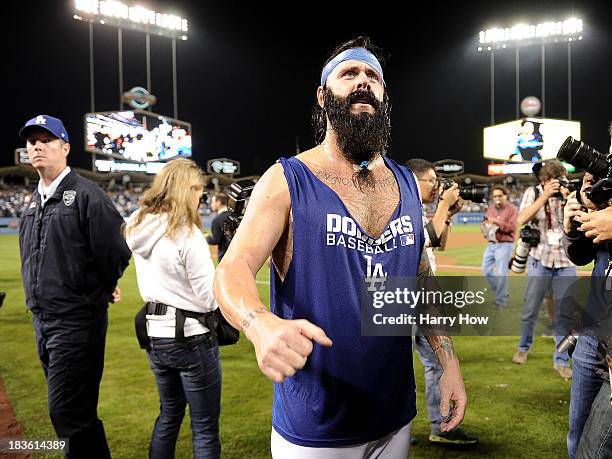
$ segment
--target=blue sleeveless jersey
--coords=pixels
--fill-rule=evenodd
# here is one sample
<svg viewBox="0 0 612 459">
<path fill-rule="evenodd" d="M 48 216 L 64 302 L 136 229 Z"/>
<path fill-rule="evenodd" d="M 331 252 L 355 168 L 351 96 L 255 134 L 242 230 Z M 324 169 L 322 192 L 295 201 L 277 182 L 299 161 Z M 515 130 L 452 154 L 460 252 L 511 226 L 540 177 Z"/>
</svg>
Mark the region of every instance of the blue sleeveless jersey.
<svg viewBox="0 0 612 459">
<path fill-rule="evenodd" d="M 387 276 L 416 276 L 424 241 L 421 205 L 416 181 L 411 171 L 385 157 L 385 162 L 396 178 L 400 192 L 400 202 L 381 236 L 376 239 L 368 235 L 352 217 L 339 196 L 319 179 L 300 161 L 294 157 L 280 159 L 289 188 L 292 208 L 293 255 L 285 280 L 281 281 L 275 269 L 271 264 L 271 309 L 277 316 L 287 319 L 305 319 L 322 328 L 333 341 L 333 346 L 329 348 L 316 344 L 304 368 L 282 383 L 275 383 L 272 423 L 276 431 L 291 443 L 313 447 L 336 447 L 360 444 L 382 437 L 408 424 L 416 414 L 416 402 L 411 337 L 374 337 L 361 335 L 360 304 L 361 285 L 365 276 L 380 263 Z"/>
</svg>

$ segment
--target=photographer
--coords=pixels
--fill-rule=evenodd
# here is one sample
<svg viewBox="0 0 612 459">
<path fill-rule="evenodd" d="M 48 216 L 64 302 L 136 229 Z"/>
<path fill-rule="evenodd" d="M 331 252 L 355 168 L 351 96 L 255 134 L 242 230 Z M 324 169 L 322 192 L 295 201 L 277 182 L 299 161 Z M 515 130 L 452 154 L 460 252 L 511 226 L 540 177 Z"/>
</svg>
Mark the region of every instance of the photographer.
<svg viewBox="0 0 612 459">
<path fill-rule="evenodd" d="M 610 378 L 612 374 L 611 336 L 604 338 L 587 334 L 590 330 L 588 324 L 582 329 L 572 356 L 577 376 L 573 382 L 570 405 L 570 429 L 568 435 L 568 453 L 570 458 L 605 457 L 612 457 L 612 438 L 610 431 L 612 424 L 612 413 L 610 385 Z M 603 287 L 610 270 L 610 242 L 612 238 L 612 215 L 607 198 L 607 193 L 602 196 L 593 195 L 589 193 L 599 178 L 587 172 L 584 178 L 580 196 L 583 206 L 571 195 L 565 210 L 564 227 L 566 234 L 564 238 L 564 246 L 569 256 L 581 264 L 587 264 L 591 259 L 595 260 L 586 308 L 589 315 L 601 320 L 603 312 L 609 314 L 610 306 L 608 286 Z M 593 150 L 588 157 L 603 156 Z M 591 322 L 592 330 L 596 330 L 597 319 Z M 606 335 L 610 333 L 609 325 L 603 328 Z M 612 138 L 612 123 L 609 131 Z M 597 206 L 589 198 L 601 205 Z M 612 140 L 609 152 L 612 153 Z M 576 222 L 573 226 L 572 219 Z"/>
<path fill-rule="evenodd" d="M 519 365 L 525 363 L 534 340 L 535 327 L 540 307 L 546 293 L 552 285 L 555 302 L 555 308 L 558 312 L 561 301 L 566 295 L 567 288 L 562 277 L 576 277 L 576 266 L 569 260 L 560 243 L 563 233 L 563 207 L 569 190 L 560 184 L 560 178 L 565 178 L 566 170 L 559 160 L 550 160 L 545 163 L 539 174 L 540 184 L 527 190 L 523 196 L 518 217 L 518 225 L 532 222 L 539 232 L 539 243 L 530 250 L 528 261 L 528 274 L 523 311 L 521 317 L 521 335 L 517 351 L 511 360 Z M 555 369 L 563 379 L 571 379 L 572 373 L 567 352 L 558 352 L 555 346 L 553 360 Z M 561 341 L 562 337 L 555 336 L 555 345 Z"/>
<path fill-rule="evenodd" d="M 598 210 L 597 206 L 588 199 L 586 193 L 598 179 L 589 173 L 585 173 L 579 199 L 575 191 L 569 195 L 564 211 L 564 227 L 563 246 L 570 260 L 577 265 L 585 265 L 594 260 L 595 264 L 592 272 L 591 285 L 586 304 L 586 311 L 592 311 L 606 305 L 606 301 L 597 285 L 601 285 L 600 280 L 605 277 L 608 264 L 609 256 L 606 244 L 596 244 L 582 232 L 578 230 L 576 225 L 572 225 L 572 220 L 580 214 L 585 208 L 592 212 Z M 604 381 L 596 370 L 598 339 L 586 330 L 582 329 L 577 340 L 576 346 L 572 354 L 573 368 L 573 378 L 571 392 L 569 416 L 569 430 L 567 438 L 568 454 L 570 459 L 575 457 L 579 442 L 593 403 Z"/>
<path fill-rule="evenodd" d="M 226 252 L 230 242 L 223 230 L 225 222 L 229 215 L 228 206 L 228 195 L 224 193 L 217 193 L 212 200 L 211 209 L 218 215 L 213 219 L 211 227 L 211 234 L 206 237 L 206 240 L 209 245 L 217 246 L 218 251 L 217 256 L 218 262 L 222 262 L 221 261 Z"/>
<path fill-rule="evenodd" d="M 430 221 L 424 217 L 426 243 L 427 251 L 433 269 L 435 270 L 435 260 L 433 256 L 432 248 L 438 248 L 444 250 L 449 235 L 452 216 L 461 210 L 463 202 L 459 195 L 459 188 L 456 183 L 446 190 L 441 190 L 434 166 L 431 162 L 420 158 L 414 158 L 407 161 L 406 164 L 414 173 L 417 178 L 423 204 L 432 204 L 439 193 L 439 201 L 434 215 Z"/>
<path fill-rule="evenodd" d="M 507 307 L 509 298 L 508 287 L 508 278 L 509 264 L 513 252 L 515 235 L 517 227 L 517 221 L 518 209 L 508 201 L 508 191 L 503 185 L 497 185 L 492 188 L 493 205 L 488 208 L 482 227 L 483 233 L 488 241 L 488 245 L 483 256 L 482 271 L 495 295 L 495 307 Z"/>
</svg>

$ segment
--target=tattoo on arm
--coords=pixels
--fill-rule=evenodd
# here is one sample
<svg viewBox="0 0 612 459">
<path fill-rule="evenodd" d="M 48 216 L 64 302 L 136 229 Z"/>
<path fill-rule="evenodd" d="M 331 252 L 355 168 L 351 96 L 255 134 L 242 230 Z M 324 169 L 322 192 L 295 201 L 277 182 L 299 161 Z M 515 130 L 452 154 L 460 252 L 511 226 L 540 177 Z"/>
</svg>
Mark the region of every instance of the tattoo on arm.
<svg viewBox="0 0 612 459">
<path fill-rule="evenodd" d="M 429 260 L 429 256 L 425 247 L 423 248 L 417 273 L 417 277 L 422 278 L 420 277 L 427 276 L 434 276 Z"/>
<path fill-rule="evenodd" d="M 427 339 L 433 350 L 439 360 L 441 364 L 455 359 L 456 355 L 451 337 L 447 336 L 428 336 Z"/>
<path fill-rule="evenodd" d="M 242 322 L 242 325 L 243 331 L 247 329 L 250 325 L 252 320 L 257 316 L 255 315 L 268 311 L 266 310 L 268 309 L 263 306 L 249 312 Z"/>
<path fill-rule="evenodd" d="M 451 337 L 447 335 L 448 331 L 445 325 L 433 325 L 421 326 L 420 330 L 425 336 L 430 345 L 442 366 L 451 361 L 456 359 L 456 355 Z M 427 290 L 438 290 L 440 287 L 431 268 L 428 255 L 424 247 L 421 257 L 418 273 L 418 286 Z M 427 312 L 435 316 L 444 316 L 443 304 L 426 304 Z"/>
</svg>

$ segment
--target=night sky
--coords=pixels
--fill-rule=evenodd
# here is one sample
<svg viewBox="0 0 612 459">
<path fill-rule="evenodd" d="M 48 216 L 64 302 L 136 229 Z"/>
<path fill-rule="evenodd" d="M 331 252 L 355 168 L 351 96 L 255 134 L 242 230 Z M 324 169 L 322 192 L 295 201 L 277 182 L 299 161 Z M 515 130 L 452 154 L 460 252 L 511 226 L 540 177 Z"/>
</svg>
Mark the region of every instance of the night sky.
<svg viewBox="0 0 612 459">
<path fill-rule="evenodd" d="M 607 127 L 612 118 L 612 21 L 609 1 L 454 2 L 450 7 L 438 2 L 422 2 L 423 8 L 417 9 L 412 2 L 401 2 L 404 7 L 390 7 L 391 2 L 341 3 L 342 11 L 325 2 L 285 2 L 282 10 L 274 3 L 251 2 L 234 8 L 221 1 L 150 1 L 138 3 L 157 11 L 180 14 L 190 20 L 189 41 L 178 41 L 178 118 L 193 123 L 194 159 L 202 166 L 210 158 L 225 157 L 241 160 L 243 175 L 261 173 L 280 156 L 290 156 L 296 152 L 296 136 L 302 151 L 314 146 L 310 117 L 323 60 L 337 44 L 360 35 L 368 35 L 391 56 L 384 71 L 393 104 L 392 118 L 393 136 L 389 155 L 399 161 L 418 156 L 434 160 L 446 158 L 463 159 L 469 172 L 486 173 L 486 163 L 482 158 L 482 129 L 490 122 L 489 54 L 477 52 L 477 32 L 492 26 L 510 26 L 520 20 L 532 23 L 578 16 L 584 20 L 584 39 L 573 46 L 573 119 L 582 121 L 582 139 L 606 153 L 609 143 Z M 91 156 L 83 150 L 83 114 L 89 111 L 89 51 L 87 23 L 73 20 L 72 1 L 19 2 L 7 20 L 15 30 L 6 49 L 13 64 L 3 65 L 10 91 L 8 98 L 13 101 L 0 166 L 13 164 L 13 150 L 25 144 L 16 134 L 26 120 L 42 112 L 64 119 L 72 141 L 71 166 L 90 168 Z M 117 35 L 114 27 L 95 24 L 96 111 L 119 109 Z M 565 44 L 547 46 L 546 117 L 567 118 L 567 48 Z M 152 111 L 172 116 L 171 40 L 152 36 L 152 91 L 159 99 Z M 496 53 L 496 123 L 512 120 L 515 116 L 514 50 Z M 124 30 L 124 89 L 146 85 L 144 33 Z M 531 94 L 540 97 L 540 51 L 537 47 L 521 49 L 520 99 Z"/>
</svg>

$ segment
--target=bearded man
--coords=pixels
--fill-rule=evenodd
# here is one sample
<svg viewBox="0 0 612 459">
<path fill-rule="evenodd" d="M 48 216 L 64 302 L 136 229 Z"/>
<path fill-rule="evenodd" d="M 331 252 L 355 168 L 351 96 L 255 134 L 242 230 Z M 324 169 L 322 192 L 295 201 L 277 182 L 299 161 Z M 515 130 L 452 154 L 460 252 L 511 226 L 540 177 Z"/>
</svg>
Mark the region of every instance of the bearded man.
<svg viewBox="0 0 612 459">
<path fill-rule="evenodd" d="M 323 66 L 314 117 L 318 146 L 274 165 L 258 181 L 241 224 L 219 268 L 215 280 L 215 294 L 225 317 L 253 343 L 260 370 L 274 382 L 271 448 L 273 458 L 303 458 L 406 457 L 409 451 L 410 423 L 416 412 L 411 336 L 363 336 L 361 332 L 360 293 L 365 276 L 428 276 L 430 272 L 427 255 L 423 255 L 424 238 L 418 185 L 411 171 L 384 156 L 390 137 L 390 105 L 378 48 L 361 36 L 338 47 Z M 467 400 L 459 365 L 450 336 L 432 336 L 428 339 L 444 370 L 440 381 L 442 430 L 451 430 L 462 421 Z M 270 312 L 258 297 L 255 275 L 271 254 Z"/>
</svg>

